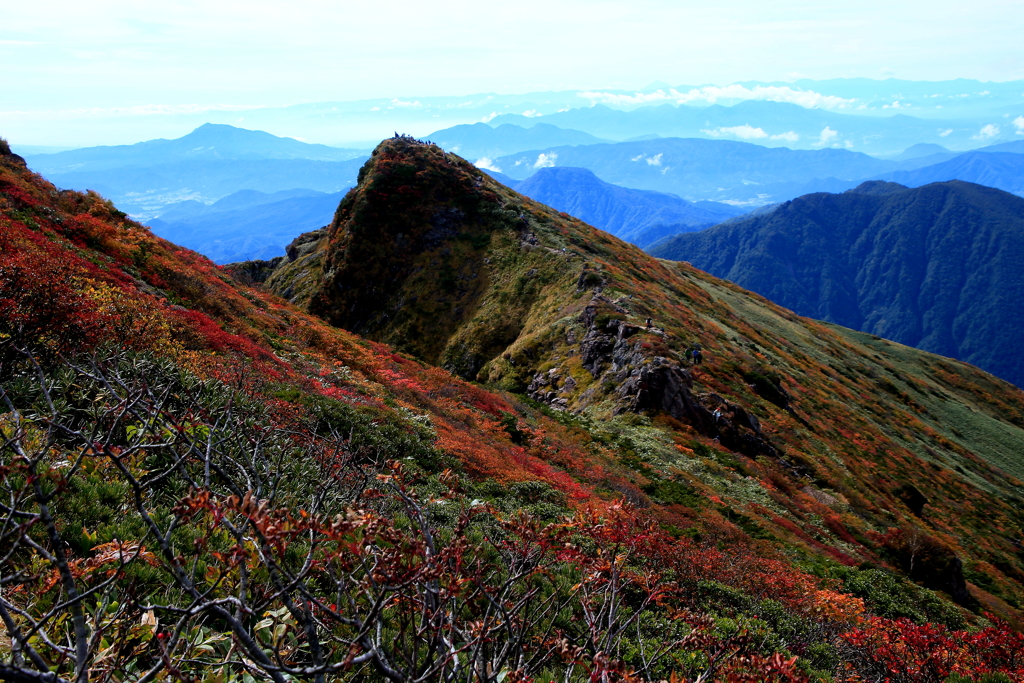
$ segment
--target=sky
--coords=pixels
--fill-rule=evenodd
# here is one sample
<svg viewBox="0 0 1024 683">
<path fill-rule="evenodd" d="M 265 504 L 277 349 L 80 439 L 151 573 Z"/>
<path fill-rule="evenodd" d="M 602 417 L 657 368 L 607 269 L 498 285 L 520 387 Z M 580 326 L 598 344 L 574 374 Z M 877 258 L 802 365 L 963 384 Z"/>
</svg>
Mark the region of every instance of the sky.
<svg viewBox="0 0 1024 683">
<path fill-rule="evenodd" d="M 210 107 L 238 108 L 371 98 L 526 92 L 542 90 L 640 88 L 655 80 L 675 85 L 853 77 L 943 80 L 955 78 L 1006 81 L 1024 78 L 1024 17 L 1020 0 L 959 0 L 834 2 L 739 0 L 521 0 L 515 3 L 445 0 L 439 2 L 320 0 L 160 0 L 41 0 L 5 4 L 0 32 L 0 136 L 6 119 L 37 113 L 177 111 Z"/>
</svg>

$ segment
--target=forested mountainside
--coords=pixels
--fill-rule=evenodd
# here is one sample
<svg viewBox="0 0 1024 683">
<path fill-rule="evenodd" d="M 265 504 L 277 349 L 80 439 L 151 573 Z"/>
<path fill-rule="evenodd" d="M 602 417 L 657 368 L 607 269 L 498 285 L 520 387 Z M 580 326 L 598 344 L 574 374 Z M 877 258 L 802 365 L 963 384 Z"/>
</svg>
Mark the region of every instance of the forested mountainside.
<svg viewBox="0 0 1024 683">
<path fill-rule="evenodd" d="M 803 315 L 826 320 L 946 356 L 967 361 L 1020 386 L 1024 386 L 1024 351 L 1017 342 L 1024 318 L 1024 199 L 1005 192 L 961 181 L 939 182 L 915 189 L 875 181 L 841 194 L 813 194 L 785 203 L 768 214 L 740 219 L 698 234 L 679 235 L 652 248 L 655 256 L 685 261 L 760 294 Z"/>
<path fill-rule="evenodd" d="M 379 147 L 325 237 L 298 241 L 267 283 L 353 331 L 341 330 L 230 274 L 261 280 L 275 264 L 243 264 L 227 270 L 151 234 L 98 195 L 56 190 L 0 143 L 0 576 L 0 678 L 19 681 L 173 680 L 556 680 L 978 680 L 998 670 L 1018 681 L 1022 675 L 1020 519 L 1018 467 L 1024 395 L 971 367 L 804 319 L 687 266 L 665 263 L 496 185 L 463 160 L 413 140 L 392 140 Z M 679 352 L 699 341 L 705 363 L 689 368 Z"/>
</svg>

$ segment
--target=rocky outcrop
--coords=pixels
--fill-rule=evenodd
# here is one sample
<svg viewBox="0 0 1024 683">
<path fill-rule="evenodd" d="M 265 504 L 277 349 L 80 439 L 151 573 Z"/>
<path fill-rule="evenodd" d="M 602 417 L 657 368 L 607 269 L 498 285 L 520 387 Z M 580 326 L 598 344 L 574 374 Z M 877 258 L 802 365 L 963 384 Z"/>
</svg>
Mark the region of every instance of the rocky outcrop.
<svg viewBox="0 0 1024 683">
<path fill-rule="evenodd" d="M 928 499 L 921 491 L 911 484 L 906 484 L 895 491 L 896 495 L 904 502 L 913 514 L 919 518 L 923 516 L 924 506 L 928 503 Z"/>
<path fill-rule="evenodd" d="M 0 161 L 18 167 L 27 168 L 27 166 L 24 158 L 16 154 L 11 149 L 6 139 L 0 137 Z"/>
<path fill-rule="evenodd" d="M 311 253 L 319 248 L 321 241 L 327 236 L 327 228 L 324 227 L 316 230 L 301 234 L 292 241 L 286 248 L 287 257 L 290 262 L 294 262 L 298 259 Z"/>
<path fill-rule="evenodd" d="M 528 387 L 527 392 L 530 397 L 545 403 L 558 410 L 566 410 L 568 403 L 568 395 L 575 391 L 577 383 L 570 375 L 564 373 L 561 368 L 553 368 L 545 373 L 537 373 Z"/>
<path fill-rule="evenodd" d="M 281 256 L 268 260 L 253 260 L 228 264 L 223 267 L 234 279 L 244 284 L 251 285 L 264 283 L 284 261 L 286 257 Z"/>
<path fill-rule="evenodd" d="M 650 353 L 636 336 L 645 329 L 625 321 L 627 311 L 598 292 L 580 314 L 579 321 L 587 331 L 578 344 L 582 366 L 603 385 L 612 383 L 617 403 L 616 413 L 631 412 L 637 413 L 662 412 L 690 424 L 702 434 L 717 439 L 727 448 L 752 457 L 763 455 L 776 458 L 781 455 L 762 432 L 758 419 L 744 408 L 713 393 L 694 394 L 691 372 L 674 360 Z M 527 390 L 531 397 L 560 409 L 566 409 L 577 382 L 556 368 L 535 375 Z M 567 340 L 575 344 L 575 333 L 567 333 Z"/>
</svg>

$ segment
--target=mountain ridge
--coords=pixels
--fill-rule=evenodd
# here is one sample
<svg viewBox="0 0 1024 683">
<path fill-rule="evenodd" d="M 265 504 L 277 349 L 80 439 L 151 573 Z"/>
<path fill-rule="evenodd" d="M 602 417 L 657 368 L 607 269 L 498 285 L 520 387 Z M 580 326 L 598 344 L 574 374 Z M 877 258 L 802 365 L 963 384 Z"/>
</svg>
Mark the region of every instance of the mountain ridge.
<svg viewBox="0 0 1024 683">
<path fill-rule="evenodd" d="M 689 201 L 705 200 L 724 201 L 735 204 L 764 204 L 774 195 L 797 196 L 790 194 L 813 182 L 829 182 L 829 178 L 854 181 L 890 171 L 897 164 L 860 153 L 839 149 L 795 150 L 784 147 L 770 148 L 747 142 L 693 138 L 660 138 L 633 142 L 539 149 L 495 159 L 491 167 L 521 181 L 543 166 L 567 166 L 588 168 L 606 182 L 630 188 L 673 193 Z"/>
<path fill-rule="evenodd" d="M 679 235 L 656 246 L 654 255 L 687 261 L 806 314 L 973 363 L 1019 385 L 1024 383 L 1024 360 L 1013 351 L 1015 332 L 1024 322 L 1016 297 L 1024 295 L 1024 273 L 1019 265 L 1024 249 L 1024 199 L 995 189 L 957 180 L 912 189 L 890 182 L 874 181 L 838 195 L 814 194 L 786 202 L 768 214 L 735 221 L 697 235 Z"/>
<path fill-rule="evenodd" d="M 259 672 L 280 683 L 320 674 L 419 677 L 427 666 L 499 683 L 513 665 L 525 675 L 625 681 L 636 675 L 799 683 L 830 676 L 894 674 L 888 648 L 927 663 L 957 647 L 959 672 L 999 670 L 1018 676 L 1021 636 L 982 610 L 1019 622 L 1024 582 L 1017 546 L 1024 394 L 975 368 L 796 315 L 689 266 L 656 261 L 628 244 L 506 189 L 460 158 L 410 139 L 394 139 L 379 145 L 328 229 L 295 240 L 269 280 L 336 319 L 361 325 L 369 339 L 326 324 L 265 290 L 248 288 L 200 255 L 155 237 L 97 194 L 57 190 L 0 145 L 0 374 L 4 395 L 1 487 L 21 523 L 0 527 L 6 587 L 0 605 L 19 610 L 4 628 L 36 656 L 17 658 L 0 647 L 2 672 L 31 680 L 70 679 L 90 668 L 200 676 Z M 596 644 L 589 616 L 597 603 L 630 625 Z M 474 384 L 379 341 L 388 336 L 410 351 L 488 381 Z M 428 643 L 457 631 L 470 639 L 457 658 Z M 505 349 L 483 343 L 494 329 L 513 339 Z M 73 591 L 92 601 L 80 612 L 61 597 Z M 496 599 L 517 619 L 489 621 Z M 29 537 L 45 514 L 56 532 Z M 684 360 L 695 342 L 703 345 L 704 363 Z M 45 623 L 49 638 L 30 641 L 27 632 Z"/>
<path fill-rule="evenodd" d="M 712 225 L 737 215 L 743 210 L 728 205 L 709 202 L 697 204 L 670 194 L 624 188 L 603 181 L 587 169 L 567 167 L 541 168 L 528 178 L 511 187 L 519 193 L 570 214 L 587 223 L 643 248 L 660 238 L 659 226 L 686 226 L 675 229 L 697 229 Z"/>
<path fill-rule="evenodd" d="M 895 171 L 877 176 L 878 179 L 887 180 L 910 186 L 918 186 L 955 179 L 991 187 L 1019 195 L 1024 195 L 1024 156 L 1015 152 L 975 150 L 938 163 L 913 170 Z"/>
<path fill-rule="evenodd" d="M 963 425 L 953 440 L 983 438 L 971 447 L 1007 470 L 982 484 L 989 491 L 1024 474 L 1016 449 L 1020 418 L 999 409 L 969 427 L 923 387 L 931 382 L 962 384 L 953 377 L 982 376 L 981 371 L 866 335 L 801 318 L 731 284 L 717 280 L 687 265 L 651 259 L 636 248 L 513 192 L 454 155 L 407 137 L 382 142 L 360 174 L 360 184 L 346 195 L 331 227 L 298 240 L 285 259 L 273 264 L 265 286 L 336 324 L 389 344 L 463 376 L 517 392 L 568 414 L 661 416 L 682 433 L 701 435 L 735 454 L 839 486 L 847 499 L 882 501 L 905 485 L 924 492 L 936 514 L 965 521 L 970 517 L 925 481 L 931 476 L 921 462 L 933 462 L 940 469 L 965 466 L 955 441 L 932 441 L 951 422 Z M 863 472 L 865 457 L 886 472 L 882 486 L 836 482 L 833 456 L 849 471 Z M 992 377 L 985 391 L 1024 397 L 1016 388 Z M 691 364 L 691 350 L 700 344 L 705 363 Z M 867 533 L 852 518 L 842 517 L 854 535 Z M 1014 500 L 1015 482 L 998 495 Z M 910 471 L 923 477 L 900 485 Z M 983 514 L 975 524 L 989 528 Z"/>
<path fill-rule="evenodd" d="M 250 130 L 224 124 L 205 123 L 180 138 L 148 140 L 131 145 L 89 147 L 48 154 L 31 155 L 28 160 L 44 174 L 56 174 L 74 171 L 102 171 L 130 166 L 150 166 L 187 160 L 303 159 L 318 161 L 345 161 L 362 155 L 361 151 L 307 143 L 292 138 L 280 137 L 258 130 Z"/>
</svg>

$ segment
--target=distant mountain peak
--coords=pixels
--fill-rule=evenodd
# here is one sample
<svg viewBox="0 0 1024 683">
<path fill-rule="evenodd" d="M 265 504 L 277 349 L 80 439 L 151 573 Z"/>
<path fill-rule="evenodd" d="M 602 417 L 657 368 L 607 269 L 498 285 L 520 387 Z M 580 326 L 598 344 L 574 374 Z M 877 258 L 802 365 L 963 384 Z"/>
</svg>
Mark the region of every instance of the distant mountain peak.
<svg viewBox="0 0 1024 683">
<path fill-rule="evenodd" d="M 274 140 L 294 142 L 300 142 L 292 138 L 280 137 L 264 131 L 241 128 L 227 124 L 205 123 L 195 129 L 178 140 L 213 142 L 224 140 L 229 141 L 255 140 L 266 141 Z"/>
<path fill-rule="evenodd" d="M 902 191 L 909 189 L 908 187 L 898 183 L 876 180 L 871 180 L 860 184 L 855 188 L 845 191 L 849 193 L 880 195 L 889 194 Z"/>
<path fill-rule="evenodd" d="M 917 143 L 907 148 L 892 160 L 901 161 L 916 159 L 931 156 L 937 154 L 948 154 L 952 151 L 943 146 L 935 143 Z"/>
</svg>

